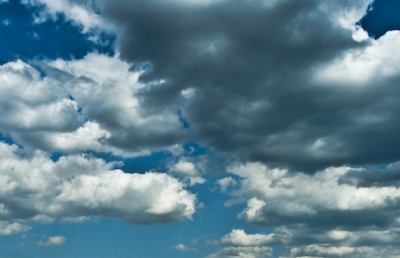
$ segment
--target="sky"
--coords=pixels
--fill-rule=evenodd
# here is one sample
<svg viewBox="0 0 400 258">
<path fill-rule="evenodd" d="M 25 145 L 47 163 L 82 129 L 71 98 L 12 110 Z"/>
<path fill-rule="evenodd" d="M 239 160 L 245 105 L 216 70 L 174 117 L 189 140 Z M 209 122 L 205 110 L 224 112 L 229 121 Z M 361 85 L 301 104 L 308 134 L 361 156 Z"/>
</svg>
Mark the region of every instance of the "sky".
<svg viewBox="0 0 400 258">
<path fill-rule="evenodd" d="M 0 191 L 0 258 L 282 258 L 301 257 L 396 258 L 400 252 L 400 122 L 399 84 L 400 80 L 400 2 L 392 0 L 111 0 L 0 0 Z"/>
</svg>

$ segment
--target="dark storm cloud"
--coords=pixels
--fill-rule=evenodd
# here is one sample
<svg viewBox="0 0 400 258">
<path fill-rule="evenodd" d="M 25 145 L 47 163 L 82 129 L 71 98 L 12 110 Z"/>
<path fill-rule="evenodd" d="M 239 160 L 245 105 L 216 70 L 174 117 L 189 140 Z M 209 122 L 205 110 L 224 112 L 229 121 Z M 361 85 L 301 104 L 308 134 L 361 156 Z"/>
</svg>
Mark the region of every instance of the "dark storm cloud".
<svg viewBox="0 0 400 258">
<path fill-rule="evenodd" d="M 123 0 L 109 3 L 104 13 L 123 25 L 124 31 L 120 43 L 122 57 L 139 65 L 149 63 L 152 69 L 140 78 L 145 82 L 166 81 L 147 87 L 141 91 L 141 98 L 147 110 L 158 110 L 182 102 L 182 89 L 194 89 L 193 97 L 183 105 L 183 114 L 190 124 L 192 136 L 220 151 L 250 160 L 309 171 L 332 165 L 376 163 L 390 162 L 400 158 L 397 147 L 400 141 L 397 133 L 400 125 L 395 118 L 399 105 L 394 102 L 400 90 L 396 86 L 398 79 L 393 77 L 389 80 L 379 78 L 363 87 L 355 87 L 350 80 L 347 85 L 324 85 L 312 79 L 316 67 L 339 57 L 346 51 L 363 48 L 368 43 L 358 43 L 352 39 L 351 32 L 335 23 L 340 9 L 350 8 L 351 2 L 327 3 L 318 0 L 306 1 L 280 1 L 267 5 L 265 1 L 215 1 L 203 4 L 186 1 L 135 0 L 128 5 Z M 367 124 L 359 120 L 359 116 L 383 118 L 378 122 Z M 311 147 L 323 141 L 325 150 L 316 155 Z"/>
</svg>

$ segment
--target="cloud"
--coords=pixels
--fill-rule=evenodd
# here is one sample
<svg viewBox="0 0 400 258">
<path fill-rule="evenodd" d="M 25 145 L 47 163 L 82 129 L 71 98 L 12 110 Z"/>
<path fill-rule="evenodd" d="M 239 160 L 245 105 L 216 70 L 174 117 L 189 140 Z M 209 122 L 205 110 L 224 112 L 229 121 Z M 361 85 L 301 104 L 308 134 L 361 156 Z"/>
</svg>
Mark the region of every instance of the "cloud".
<svg viewBox="0 0 400 258">
<path fill-rule="evenodd" d="M 237 186 L 237 182 L 234 178 L 230 177 L 226 177 L 221 179 L 220 178 L 217 182 L 217 186 L 218 185 L 221 192 L 226 193 L 232 188 L 236 186 Z"/>
<path fill-rule="evenodd" d="M 2 119 L 0 125 L 3 131 L 17 132 L 30 131 L 55 131 L 61 132 L 76 129 L 79 125 L 79 121 L 76 103 L 68 98 L 65 94 L 59 81 L 48 78 L 41 78 L 41 73 L 31 66 L 21 61 L 15 61 L 0 66 L 0 81 L 1 115 Z"/>
<path fill-rule="evenodd" d="M 64 156 L 55 162 L 39 152 L 27 157 L 16 146 L 0 143 L 0 219 L 5 221 L 19 220 L 46 219 L 50 220 L 75 219 L 83 217 L 109 217 L 118 218 L 133 223 L 158 223 L 190 219 L 195 211 L 195 196 L 185 190 L 180 182 L 166 174 L 154 173 L 139 174 L 127 173 L 113 167 L 117 164 L 107 163 L 102 160 L 83 155 Z"/>
<path fill-rule="evenodd" d="M 176 108 L 170 107 L 159 113 L 145 108 L 140 101 L 140 91 L 146 90 L 146 86 L 138 82 L 139 71 L 131 71 L 131 64 L 121 60 L 117 57 L 111 57 L 99 54 L 89 54 L 84 59 L 68 61 L 61 60 L 49 61 L 47 63 L 39 62 L 35 65 L 30 65 L 22 61 L 11 62 L 0 66 L 0 74 L 1 112 L 0 130 L 11 137 L 17 142 L 32 150 L 39 149 L 49 152 L 58 151 L 70 153 L 85 151 L 112 152 L 117 155 L 134 155 L 146 153 L 155 149 L 167 148 L 180 142 L 185 137 Z M 93 63 L 99 64 L 94 68 Z"/>
<path fill-rule="evenodd" d="M 240 217 L 249 223 L 272 228 L 273 233 L 267 235 L 259 234 L 249 235 L 242 231 L 235 230 L 221 239 L 223 243 L 231 243 L 237 246 L 262 245 L 273 247 L 278 245 L 283 246 L 287 249 L 283 257 L 303 257 L 374 257 L 378 254 L 384 252 L 389 257 L 399 251 L 398 246 L 400 238 L 399 212 L 400 188 L 396 181 L 390 182 L 397 171 L 398 164 L 389 165 L 384 171 L 369 169 L 345 167 L 328 168 L 311 175 L 303 173 L 294 173 L 284 169 L 276 168 L 272 169 L 261 163 L 247 163 L 232 166 L 229 170 L 239 178 L 237 187 L 229 192 L 234 200 L 245 200 L 247 204 Z"/>
<path fill-rule="evenodd" d="M 66 238 L 62 236 L 51 236 L 44 240 L 39 241 L 38 243 L 40 246 L 51 247 L 61 246 L 65 244 L 66 242 Z"/>
<path fill-rule="evenodd" d="M 196 166 L 196 164 L 190 161 L 186 160 L 179 160 L 175 163 L 171 164 L 169 168 L 169 172 L 179 177 L 181 177 L 186 178 L 189 182 L 190 185 L 202 184 L 206 182 L 206 180 L 201 176 L 200 172 Z"/>
<path fill-rule="evenodd" d="M 238 229 L 233 229 L 232 232 L 222 238 L 221 241 L 223 243 L 229 244 L 237 246 L 257 246 L 271 244 L 273 241 L 273 235 L 257 234 L 247 234 L 244 230 Z"/>
<path fill-rule="evenodd" d="M 116 21 L 125 32 L 119 36 L 120 56 L 110 57 L 93 53 L 80 60 L 65 61 L 59 60 L 47 62 L 46 77 L 37 79 L 61 85 L 67 96 L 58 95 L 59 103 L 52 108 L 72 115 L 74 111 L 80 113 L 81 127 L 84 120 L 97 124 L 102 133 L 85 148 L 112 151 L 117 154 L 142 153 L 174 145 L 188 139 L 195 139 L 235 160 L 264 162 L 270 165 L 312 172 L 331 166 L 376 164 L 393 162 L 399 159 L 396 147 L 398 126 L 395 118 L 399 108 L 393 96 L 397 95 L 397 55 L 392 54 L 399 39 L 398 32 L 389 33 L 378 40 L 353 40 L 362 30 L 354 25 L 366 10 L 368 1 L 345 1 L 333 4 L 325 1 L 281 1 L 266 5 L 263 1 L 243 1 L 232 3 L 228 1 L 211 1 L 203 5 L 179 1 L 167 2 L 158 0 L 126 2 L 120 1 L 104 1 L 104 17 Z M 41 150 L 57 145 L 54 139 L 38 143 L 40 133 L 15 136 Z M 27 121 L 21 125 L 17 120 L 11 128 L 22 126 L 30 130 L 35 121 Z M 69 113 L 62 109 L 67 103 L 71 106 Z M 79 130 L 70 128 L 68 134 Z M 385 148 L 385 152 L 374 151 Z M 47 110 L 37 110 L 42 114 Z"/>
<path fill-rule="evenodd" d="M 397 139 L 396 128 L 389 132 L 389 128 L 396 127 L 393 117 L 398 108 L 391 100 L 397 90 L 395 86 L 396 73 L 385 74 L 379 68 L 373 80 L 356 79 L 345 81 L 345 85 L 337 85 L 337 80 L 332 78 L 342 77 L 339 70 L 332 69 L 334 74 L 321 80 L 316 80 L 323 67 L 332 67 L 345 56 L 367 56 L 350 64 L 344 72 L 356 70 L 363 76 L 359 62 L 369 62 L 368 52 L 379 53 L 386 50 L 381 45 L 396 46 L 395 39 L 379 41 L 361 40 L 362 29 L 355 26 L 365 11 L 369 1 L 343 1 L 334 4 L 326 1 L 275 1 L 271 5 L 261 1 L 211 1 L 201 6 L 187 1 L 129 1 L 108 1 L 103 14 L 115 20 L 125 30 L 120 39 L 121 57 L 138 65 L 150 65 L 149 70 L 140 77 L 142 82 L 152 85 L 141 96 L 144 106 L 150 109 L 162 110 L 167 106 L 181 105 L 183 115 L 190 125 L 192 137 L 235 158 L 265 162 L 270 164 L 310 171 L 334 165 L 389 162 L 399 158 L 394 147 L 388 150 L 388 155 L 381 155 L 374 150 L 388 146 L 385 142 Z M 385 63 L 386 54 L 376 54 L 379 63 Z M 182 93 L 189 90 L 193 93 L 190 98 L 185 98 Z M 364 142 L 364 138 L 375 138 L 375 143 Z M 363 87 L 354 87 L 361 83 Z"/>
<path fill-rule="evenodd" d="M 329 168 L 312 175 L 300 174 L 292 174 L 285 170 L 277 169 L 271 169 L 259 163 L 250 163 L 243 165 L 235 166 L 230 169 L 234 174 L 242 178 L 241 187 L 237 194 L 244 194 L 251 198 L 248 202 L 248 206 L 242 215 L 249 222 L 275 226 L 306 223 L 312 225 L 322 225 L 328 228 L 333 226 L 337 227 L 342 226 L 346 227 L 381 226 L 386 227 L 392 223 L 396 224 L 396 211 L 397 203 L 400 197 L 400 191 L 398 187 L 391 186 L 371 187 L 359 187 L 341 183 L 341 178 L 355 170 L 348 167 Z M 351 219 L 356 217 L 358 220 Z"/>
<path fill-rule="evenodd" d="M 296 248 L 292 249 L 290 253 L 291 253 L 292 257 L 345 257 L 343 256 L 350 257 L 365 257 L 365 255 L 370 253 L 372 248 L 364 247 L 355 248 L 353 247 L 332 247 L 312 246 L 308 246 L 304 248 Z"/>
<path fill-rule="evenodd" d="M 257 246 L 253 247 L 229 247 L 223 248 L 217 252 L 206 257 L 209 258 L 262 258 L 271 257 L 272 253 L 272 248 L 268 247 L 260 247 Z"/>
<path fill-rule="evenodd" d="M 9 223 L 2 221 L 0 221 L 0 236 L 7 236 L 14 235 L 26 232 L 30 230 L 30 227 L 27 226 L 20 223 Z"/>
<path fill-rule="evenodd" d="M 221 238 L 219 242 L 226 246 L 221 248 L 211 255 L 207 256 L 207 258 L 257 258 L 272 257 L 272 249 L 269 245 L 275 242 L 273 233 L 269 235 L 263 234 L 247 234 L 244 230 L 240 229 L 233 229 L 230 233 Z"/>
<path fill-rule="evenodd" d="M 96 121 L 99 125 L 110 133 L 108 144 L 123 151 L 132 152 L 143 152 L 150 149 L 171 146 L 181 140 L 185 135 L 180 123 L 177 110 L 172 107 L 166 107 L 163 111 L 156 112 L 143 106 L 140 97 L 140 92 L 147 90 L 147 86 L 137 82 L 141 71 L 132 71 L 131 64 L 123 61 L 117 57 L 112 57 L 96 54 L 89 54 L 84 59 L 71 61 L 57 60 L 48 64 L 52 67 L 58 69 L 59 73 L 63 74 L 67 77 L 64 81 L 66 88 L 82 110 L 83 116 L 92 121 Z M 93 63 L 99 64 L 94 68 Z"/>
<path fill-rule="evenodd" d="M 83 1 L 88 3 L 84 4 L 79 1 L 61 0 L 23 0 L 22 2 L 26 4 L 34 5 L 43 6 L 45 7 L 41 14 L 36 18 L 36 22 L 40 22 L 49 18 L 57 19 L 57 15 L 62 14 L 69 20 L 73 22 L 82 27 L 83 32 L 87 33 L 97 29 L 108 32 L 115 32 L 116 30 L 112 23 L 106 20 L 100 15 L 96 11 L 93 6 L 88 5 L 89 1 Z"/>
<path fill-rule="evenodd" d="M 175 250 L 180 252 L 184 252 L 190 250 L 187 246 L 181 243 L 179 244 L 178 244 L 175 246 L 174 247 Z"/>
</svg>

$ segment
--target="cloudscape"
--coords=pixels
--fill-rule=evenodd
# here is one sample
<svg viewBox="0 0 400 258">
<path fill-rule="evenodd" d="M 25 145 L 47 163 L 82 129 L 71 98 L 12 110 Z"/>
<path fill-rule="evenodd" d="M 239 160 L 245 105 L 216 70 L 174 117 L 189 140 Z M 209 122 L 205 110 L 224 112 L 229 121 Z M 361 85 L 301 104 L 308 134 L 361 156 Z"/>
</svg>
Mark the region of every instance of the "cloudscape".
<svg viewBox="0 0 400 258">
<path fill-rule="evenodd" d="M 299 257 L 400 258 L 400 3 L 394 0 L 27 0 L 0 0 L 0 258 L 282 258 Z"/>
</svg>

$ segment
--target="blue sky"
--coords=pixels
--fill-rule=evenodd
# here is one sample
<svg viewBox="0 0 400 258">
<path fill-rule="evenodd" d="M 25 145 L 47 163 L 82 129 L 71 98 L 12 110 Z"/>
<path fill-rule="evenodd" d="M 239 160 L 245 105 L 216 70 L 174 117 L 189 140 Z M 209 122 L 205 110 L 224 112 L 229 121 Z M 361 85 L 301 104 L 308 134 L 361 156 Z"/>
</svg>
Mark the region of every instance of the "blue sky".
<svg viewBox="0 0 400 258">
<path fill-rule="evenodd" d="M 217 0 L 202 2 L 178 0 L 97 1 L 84 1 L 66 0 L 0 1 L 0 131 L 0 258 L 181 258 L 353 257 L 396 257 L 400 240 L 397 206 L 400 197 L 400 158 L 397 114 L 400 109 L 397 100 L 400 56 L 394 53 L 400 41 L 400 5 L 394 0 L 358 1 L 337 3 L 292 0 L 276 3 Z"/>
</svg>

